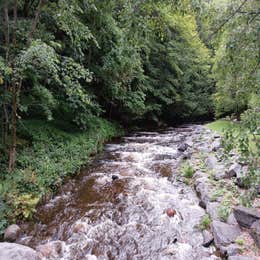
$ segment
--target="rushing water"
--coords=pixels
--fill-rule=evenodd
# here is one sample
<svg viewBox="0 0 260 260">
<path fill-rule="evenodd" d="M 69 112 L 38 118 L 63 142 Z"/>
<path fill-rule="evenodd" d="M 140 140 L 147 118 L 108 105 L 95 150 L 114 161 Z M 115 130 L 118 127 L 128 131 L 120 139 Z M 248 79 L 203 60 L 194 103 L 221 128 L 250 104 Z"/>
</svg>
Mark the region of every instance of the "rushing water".
<svg viewBox="0 0 260 260">
<path fill-rule="evenodd" d="M 118 143 L 107 145 L 104 151 L 87 170 L 83 170 L 79 176 L 65 185 L 61 194 L 40 208 L 36 216 L 37 224 L 27 225 L 28 235 L 23 241 L 35 248 L 40 245 L 52 241 L 62 241 L 62 249 L 59 255 L 51 255 L 50 259 L 116 259 L 120 260 L 133 259 L 178 259 L 182 260 L 203 259 L 215 259 L 212 248 L 204 248 L 202 244 L 203 240 L 202 233 L 196 228 L 205 212 L 199 205 L 198 199 L 193 189 L 178 180 L 177 168 L 182 157 L 177 148 L 181 143 L 190 141 L 200 134 L 202 128 L 198 126 L 190 126 L 186 128 L 173 128 L 158 132 L 140 132 L 124 138 Z M 177 215 L 170 217 L 164 212 L 168 207 L 176 210 Z M 112 175 L 116 175 L 120 178 L 112 181 Z"/>
</svg>

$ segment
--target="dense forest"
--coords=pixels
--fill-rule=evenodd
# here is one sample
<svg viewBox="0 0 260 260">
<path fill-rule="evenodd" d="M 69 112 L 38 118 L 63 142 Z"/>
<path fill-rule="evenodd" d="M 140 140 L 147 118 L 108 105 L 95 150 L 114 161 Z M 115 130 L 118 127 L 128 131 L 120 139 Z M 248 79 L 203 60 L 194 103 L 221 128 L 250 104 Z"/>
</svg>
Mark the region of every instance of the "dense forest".
<svg viewBox="0 0 260 260">
<path fill-rule="evenodd" d="M 0 0 L 0 116 L 1 120 L 0 169 L 0 230 L 15 219 L 32 217 L 35 206 L 45 195 L 54 191 L 64 182 L 65 177 L 75 173 L 89 158 L 100 150 L 103 143 L 112 137 L 122 134 L 125 129 L 151 126 L 156 127 L 228 117 L 240 121 L 242 127 L 238 138 L 242 140 L 238 145 L 255 168 L 257 155 L 254 148 L 252 159 L 249 147 L 251 136 L 259 135 L 260 110 L 260 20 L 259 1 L 255 0 L 116 0 Z M 231 132 L 226 137 L 232 147 Z M 260 180 L 254 173 L 254 182 Z M 9 216 L 14 208 L 16 213 Z"/>
</svg>

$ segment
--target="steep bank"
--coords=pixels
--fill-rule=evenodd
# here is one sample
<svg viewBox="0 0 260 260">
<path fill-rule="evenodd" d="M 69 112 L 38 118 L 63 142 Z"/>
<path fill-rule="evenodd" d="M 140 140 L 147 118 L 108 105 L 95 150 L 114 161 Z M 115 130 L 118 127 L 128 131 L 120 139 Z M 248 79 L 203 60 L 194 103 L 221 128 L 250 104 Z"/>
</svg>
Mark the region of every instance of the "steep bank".
<svg viewBox="0 0 260 260">
<path fill-rule="evenodd" d="M 30 218 L 35 210 L 35 206 L 43 199 L 56 192 L 66 179 L 66 178 L 79 172 L 81 166 L 88 163 L 91 157 L 99 152 L 102 148 L 104 143 L 114 137 L 121 135 L 123 132 L 119 126 L 111 123 L 103 119 L 93 118 L 89 123 L 88 130 L 84 131 L 80 131 L 67 124 L 58 124 L 48 123 L 38 120 L 23 121 L 20 126 L 18 143 L 19 147 L 17 155 L 17 166 L 16 170 L 12 175 L 5 173 L 6 169 L 6 162 L 4 159 L 1 165 L 0 203 L 0 232 L 1 234 L 8 223 L 11 223 L 23 218 Z"/>
</svg>

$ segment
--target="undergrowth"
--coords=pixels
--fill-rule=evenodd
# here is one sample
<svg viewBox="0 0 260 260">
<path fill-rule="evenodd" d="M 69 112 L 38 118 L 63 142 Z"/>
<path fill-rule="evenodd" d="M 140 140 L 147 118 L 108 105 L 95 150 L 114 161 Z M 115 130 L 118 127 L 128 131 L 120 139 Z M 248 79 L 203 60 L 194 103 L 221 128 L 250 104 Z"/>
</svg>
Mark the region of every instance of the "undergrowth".
<svg viewBox="0 0 260 260">
<path fill-rule="evenodd" d="M 23 121 L 19 127 L 19 137 L 16 168 L 15 172 L 11 176 L 6 169 L 6 160 L 0 161 L 0 236 L 8 223 L 12 223 L 19 219 L 24 219 L 31 218 L 38 203 L 45 195 L 55 193 L 67 177 L 71 176 L 79 171 L 81 166 L 89 161 L 91 156 L 97 153 L 101 150 L 104 143 L 113 137 L 122 134 L 122 130 L 117 126 L 105 120 L 98 118 L 93 118 L 89 123 L 88 130 L 81 132 L 64 123 L 60 124 L 53 124 L 37 120 Z"/>
</svg>

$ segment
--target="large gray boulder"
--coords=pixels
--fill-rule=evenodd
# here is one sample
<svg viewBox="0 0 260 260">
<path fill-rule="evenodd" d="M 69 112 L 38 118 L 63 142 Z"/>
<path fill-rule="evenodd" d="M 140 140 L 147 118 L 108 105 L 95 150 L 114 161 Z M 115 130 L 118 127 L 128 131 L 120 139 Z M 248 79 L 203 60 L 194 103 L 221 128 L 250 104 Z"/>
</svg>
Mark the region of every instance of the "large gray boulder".
<svg viewBox="0 0 260 260">
<path fill-rule="evenodd" d="M 36 251 L 29 247 L 14 243 L 10 243 L 5 242 L 1 243 L 0 244 L 0 260 L 40 260 L 40 258 L 37 252 Z"/>
<path fill-rule="evenodd" d="M 16 241 L 19 237 L 21 233 L 22 232 L 20 227 L 17 225 L 13 224 L 8 227 L 7 228 L 5 231 L 4 236 L 4 240 L 8 242 L 12 242 Z"/>
<path fill-rule="evenodd" d="M 241 206 L 239 206 L 234 208 L 234 215 L 239 225 L 246 228 L 250 228 L 255 221 L 260 220 L 260 210 L 258 210 L 254 208 L 248 208 Z"/>
<path fill-rule="evenodd" d="M 234 243 L 236 239 L 241 233 L 241 231 L 239 227 L 234 225 L 230 225 L 219 221 L 213 221 L 211 225 L 211 228 L 213 233 L 215 245 L 219 248 L 222 246 L 227 246 L 232 243 Z"/>
<path fill-rule="evenodd" d="M 260 220 L 258 220 L 254 222 L 251 227 L 250 233 L 253 238 L 254 239 L 256 244 L 259 249 L 260 247 Z"/>
</svg>

